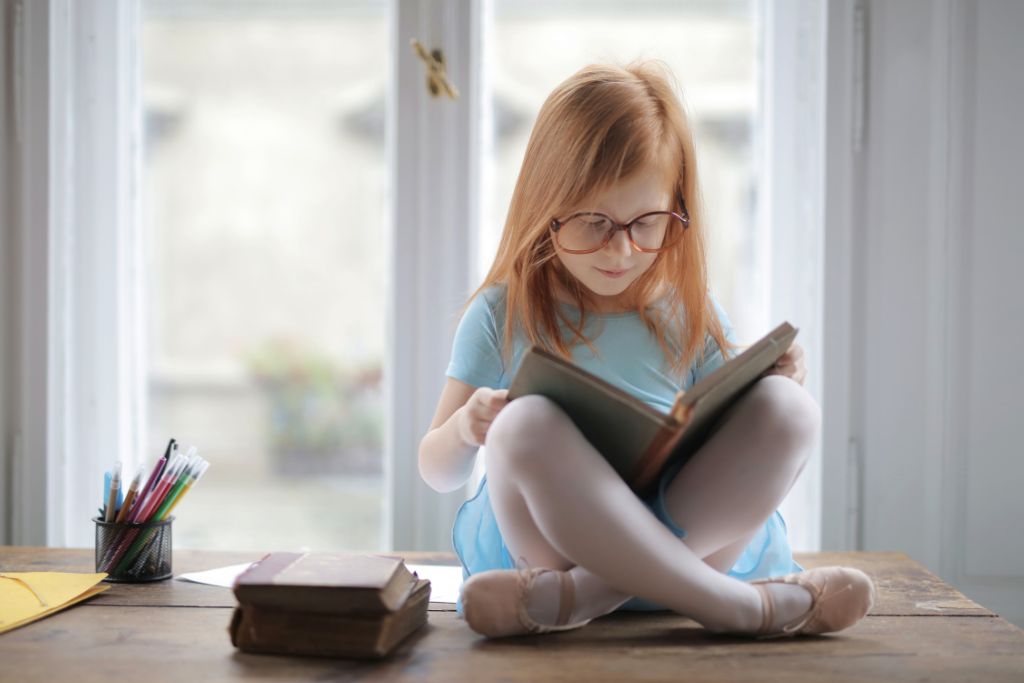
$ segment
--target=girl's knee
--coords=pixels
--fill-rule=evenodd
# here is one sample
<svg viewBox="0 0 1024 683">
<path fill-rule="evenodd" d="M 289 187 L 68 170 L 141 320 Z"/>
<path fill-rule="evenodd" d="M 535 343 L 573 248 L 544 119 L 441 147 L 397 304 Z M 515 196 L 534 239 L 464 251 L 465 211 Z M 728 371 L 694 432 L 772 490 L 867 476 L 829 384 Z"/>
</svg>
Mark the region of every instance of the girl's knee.
<svg viewBox="0 0 1024 683">
<path fill-rule="evenodd" d="M 791 450 L 804 452 L 817 436 L 821 423 L 821 410 L 819 405 L 805 388 L 790 378 L 776 375 L 769 375 L 758 380 L 748 395 L 757 415 L 757 422 L 760 427 L 773 437 L 779 439 Z"/>
<path fill-rule="evenodd" d="M 499 458 L 519 466 L 527 465 L 550 456 L 550 445 L 557 430 L 564 428 L 567 416 L 557 404 L 545 397 L 537 395 L 529 395 L 512 400 L 501 410 L 492 423 L 487 433 L 485 445 L 488 459 Z"/>
</svg>

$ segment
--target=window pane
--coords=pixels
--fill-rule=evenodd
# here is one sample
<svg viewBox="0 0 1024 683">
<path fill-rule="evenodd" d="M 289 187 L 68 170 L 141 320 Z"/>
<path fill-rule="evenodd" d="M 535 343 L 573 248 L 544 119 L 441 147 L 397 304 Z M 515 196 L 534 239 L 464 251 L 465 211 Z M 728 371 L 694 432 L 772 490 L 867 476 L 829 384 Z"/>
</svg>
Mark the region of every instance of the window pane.
<svg viewBox="0 0 1024 683">
<path fill-rule="evenodd" d="M 373 549 L 381 548 L 383 409 L 381 380 L 384 343 L 386 229 L 385 94 L 389 66 L 386 1 L 174 2 L 149 0 L 144 5 L 142 84 L 146 133 L 143 184 L 147 280 L 148 390 L 148 463 L 173 435 L 184 446 L 195 445 L 212 467 L 176 512 L 175 545 L 194 548 Z"/>
<path fill-rule="evenodd" d="M 484 227 L 480 242 L 479 266 L 484 273 L 492 261 L 534 120 L 545 98 L 557 85 L 581 67 L 594 62 L 626 63 L 640 57 L 665 60 L 679 81 L 694 130 L 700 178 L 708 216 L 709 269 L 714 292 L 733 319 L 740 341 L 751 341 L 758 320 L 747 321 L 744 283 L 755 281 L 767 254 L 759 253 L 755 239 L 756 173 L 753 144 L 758 93 L 757 32 L 752 0 L 725 0 L 721 2 L 648 0 L 626 3 L 604 2 L 539 3 L 528 0 L 494 0 L 495 17 L 487 78 L 492 93 L 493 153 L 488 171 L 492 190 L 486 199 Z"/>
</svg>

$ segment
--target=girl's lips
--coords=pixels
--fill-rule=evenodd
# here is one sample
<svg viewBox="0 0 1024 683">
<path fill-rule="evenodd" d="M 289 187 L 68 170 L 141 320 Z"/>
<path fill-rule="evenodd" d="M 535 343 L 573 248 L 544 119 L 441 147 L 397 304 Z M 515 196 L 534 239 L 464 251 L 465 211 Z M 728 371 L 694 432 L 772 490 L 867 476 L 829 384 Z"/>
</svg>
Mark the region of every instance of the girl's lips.
<svg viewBox="0 0 1024 683">
<path fill-rule="evenodd" d="M 617 270 L 613 271 L 596 268 L 600 272 L 607 277 L 616 278 L 620 277 L 626 274 L 630 269 Z"/>
</svg>

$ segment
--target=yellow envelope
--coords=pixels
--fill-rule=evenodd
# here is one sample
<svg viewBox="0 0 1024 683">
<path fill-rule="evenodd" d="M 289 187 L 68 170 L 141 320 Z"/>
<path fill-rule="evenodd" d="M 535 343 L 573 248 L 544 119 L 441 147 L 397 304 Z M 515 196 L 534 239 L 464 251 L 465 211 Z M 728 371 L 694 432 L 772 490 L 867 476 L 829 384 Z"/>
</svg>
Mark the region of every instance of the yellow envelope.
<svg viewBox="0 0 1024 683">
<path fill-rule="evenodd" d="M 24 573 L 0 572 L 0 633 L 6 632 L 89 598 L 108 589 L 110 585 L 97 585 L 108 575 L 104 573 L 87 574 L 50 572 L 28 572 Z"/>
</svg>

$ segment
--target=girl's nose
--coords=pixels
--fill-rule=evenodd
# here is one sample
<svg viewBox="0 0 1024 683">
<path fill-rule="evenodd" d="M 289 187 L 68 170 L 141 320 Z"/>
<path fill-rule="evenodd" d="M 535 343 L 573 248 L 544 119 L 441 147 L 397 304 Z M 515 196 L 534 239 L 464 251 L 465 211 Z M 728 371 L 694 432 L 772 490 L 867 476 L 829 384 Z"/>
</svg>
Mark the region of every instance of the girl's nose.
<svg viewBox="0 0 1024 683">
<path fill-rule="evenodd" d="M 616 230 L 611 239 L 605 247 L 612 252 L 622 254 L 627 256 L 631 254 L 633 248 L 630 242 L 625 230 Z"/>
</svg>

